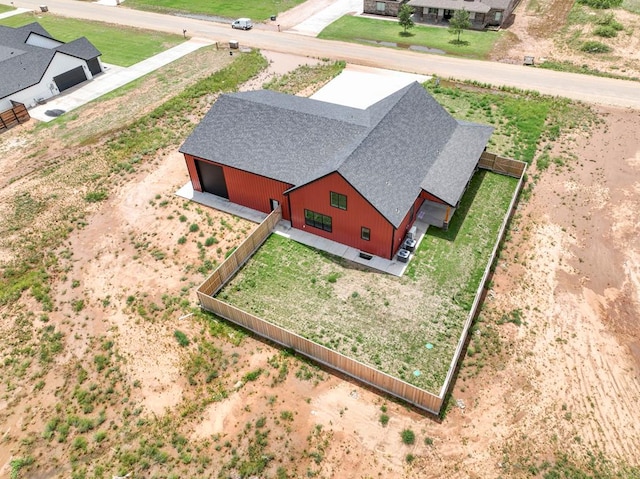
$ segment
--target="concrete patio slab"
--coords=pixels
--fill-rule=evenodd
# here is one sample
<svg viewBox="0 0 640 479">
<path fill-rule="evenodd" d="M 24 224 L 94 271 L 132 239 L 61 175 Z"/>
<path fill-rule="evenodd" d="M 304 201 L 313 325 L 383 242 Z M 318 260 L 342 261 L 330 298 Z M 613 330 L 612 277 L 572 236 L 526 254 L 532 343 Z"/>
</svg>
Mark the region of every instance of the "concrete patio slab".
<svg viewBox="0 0 640 479">
<path fill-rule="evenodd" d="M 345 245 L 292 227 L 290 221 L 282 220 L 277 225 L 274 232 L 282 236 L 305 245 L 318 249 L 378 271 L 401 277 L 410 263 L 401 262 L 396 259 L 390 260 L 376 256 L 366 259 L 360 256 L 361 251 Z M 234 203 L 213 194 L 194 191 L 190 181 L 176 192 L 176 195 L 209 207 L 246 219 L 255 223 L 261 223 L 267 217 L 266 213 L 251 209 Z M 428 228 L 426 223 L 416 221 L 418 242 L 416 248 L 422 240 Z"/>
</svg>

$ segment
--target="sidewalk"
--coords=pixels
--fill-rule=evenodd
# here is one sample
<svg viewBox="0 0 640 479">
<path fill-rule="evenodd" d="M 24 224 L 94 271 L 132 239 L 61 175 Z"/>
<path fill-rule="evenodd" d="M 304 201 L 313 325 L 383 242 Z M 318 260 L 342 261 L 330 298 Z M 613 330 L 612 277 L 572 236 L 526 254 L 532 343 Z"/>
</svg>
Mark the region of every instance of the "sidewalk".
<svg viewBox="0 0 640 479">
<path fill-rule="evenodd" d="M 68 112 L 89 102 L 128 83 L 203 47 L 215 43 L 212 41 L 200 38 L 195 38 L 127 68 L 110 65 L 105 65 L 105 72 L 97 76 L 92 80 L 81 84 L 59 95 L 47 100 L 46 104 L 37 106 L 29 110 L 30 117 L 46 122 L 55 118 L 45 115 L 45 111 L 57 109 Z"/>
<path fill-rule="evenodd" d="M 9 11 L 2 13 L 0 13 L 0 19 L 1 19 L 28 12 L 32 12 L 32 10 L 24 8 L 17 8 L 14 10 Z"/>
</svg>

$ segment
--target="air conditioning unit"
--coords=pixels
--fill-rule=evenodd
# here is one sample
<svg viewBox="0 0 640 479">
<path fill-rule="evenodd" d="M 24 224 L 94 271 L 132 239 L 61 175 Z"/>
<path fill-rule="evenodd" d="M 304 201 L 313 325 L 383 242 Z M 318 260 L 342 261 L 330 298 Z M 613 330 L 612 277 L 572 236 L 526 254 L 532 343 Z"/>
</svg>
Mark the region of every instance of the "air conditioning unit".
<svg viewBox="0 0 640 479">
<path fill-rule="evenodd" d="M 408 238 L 407 237 L 403 243 L 403 244 L 402 248 L 412 253 L 415 249 L 417 241 L 414 239 Z"/>
<path fill-rule="evenodd" d="M 410 252 L 404 249 L 400 249 L 397 254 L 397 258 L 399 262 L 407 263 L 409 259 L 410 255 Z"/>
<path fill-rule="evenodd" d="M 408 232 L 407 231 L 406 239 L 418 240 L 417 239 L 417 228 L 416 226 L 412 226 Z"/>
</svg>

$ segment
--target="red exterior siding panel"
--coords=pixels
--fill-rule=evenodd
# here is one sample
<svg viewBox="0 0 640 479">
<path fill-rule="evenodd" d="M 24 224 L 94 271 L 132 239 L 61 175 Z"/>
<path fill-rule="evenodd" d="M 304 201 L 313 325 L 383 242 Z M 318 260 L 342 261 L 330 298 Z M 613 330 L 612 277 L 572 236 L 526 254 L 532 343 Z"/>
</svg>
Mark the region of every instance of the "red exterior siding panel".
<svg viewBox="0 0 640 479">
<path fill-rule="evenodd" d="M 291 221 L 293 227 L 350 246 L 367 253 L 386 258 L 391 259 L 390 254 L 394 230 L 392 225 L 338 173 L 333 173 L 299 188 L 289 193 L 291 206 Z M 332 231 L 328 232 L 321 229 L 305 225 L 304 209 L 332 217 Z M 332 192 L 347 196 L 347 206 L 346 210 L 331 206 L 330 193 Z M 369 228 L 370 232 L 370 240 L 361 239 L 361 227 Z"/>
<path fill-rule="evenodd" d="M 194 157 L 190 155 L 184 154 L 187 167 L 194 191 L 202 192 L 202 189 L 198 175 Z"/>
<path fill-rule="evenodd" d="M 284 219 L 290 220 L 290 214 L 287 199 L 283 192 L 291 188 L 293 185 L 254 174 L 241 170 L 221 165 L 224 169 L 224 173 L 229 195 L 229 200 L 235 203 L 260 211 L 267 213 L 272 211 L 270 200 L 272 199 L 278 201 L 282 208 L 282 215 Z"/>
<path fill-rule="evenodd" d="M 283 219 L 290 219 L 289 204 L 283 192 L 290 189 L 293 185 L 268 178 L 210 161 L 185 155 L 190 177 L 195 191 L 202 191 L 202 189 L 195 164 L 196 161 L 204 161 L 222 167 L 229 197 L 229 201 L 266 213 L 271 212 L 271 199 L 278 201 L 282 208 Z"/>
<path fill-rule="evenodd" d="M 420 197 L 425 199 L 426 200 L 442 204 L 447 204 L 447 203 L 440 199 L 427 192 L 423 189 L 420 194 Z"/>
<path fill-rule="evenodd" d="M 394 233 L 393 244 L 393 248 L 392 255 L 396 253 L 401 246 L 407 231 L 409 230 L 415 221 L 417 213 L 419 212 L 420 208 L 425 200 L 421 194 L 414 202 L 413 207 L 413 211 L 409 210 L 399 227 Z"/>
</svg>

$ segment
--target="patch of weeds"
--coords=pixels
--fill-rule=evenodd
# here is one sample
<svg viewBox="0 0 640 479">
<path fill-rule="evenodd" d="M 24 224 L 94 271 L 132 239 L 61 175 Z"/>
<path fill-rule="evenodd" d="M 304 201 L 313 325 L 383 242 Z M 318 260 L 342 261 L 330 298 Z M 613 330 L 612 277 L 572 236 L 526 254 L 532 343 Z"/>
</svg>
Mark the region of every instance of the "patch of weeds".
<svg viewBox="0 0 640 479">
<path fill-rule="evenodd" d="M 415 433 L 410 429 L 405 429 L 400 433 L 403 444 L 407 445 L 411 445 L 415 443 Z"/>
<path fill-rule="evenodd" d="M 22 458 L 16 458 L 11 460 L 9 466 L 10 464 L 10 479 L 20 479 L 20 473 L 21 469 L 25 468 L 31 465 L 35 462 L 34 457 L 29 456 Z"/>
<path fill-rule="evenodd" d="M 384 413 L 382 413 L 379 418 L 379 420 L 383 427 L 386 427 L 390 419 L 388 415 Z"/>
<path fill-rule="evenodd" d="M 294 416 L 292 411 L 286 410 L 285 410 L 280 413 L 280 418 L 285 421 L 293 421 Z"/>
<path fill-rule="evenodd" d="M 103 201 L 108 197 L 107 191 L 99 190 L 97 191 L 90 192 L 85 195 L 85 200 L 89 203 L 93 203 Z"/>
<path fill-rule="evenodd" d="M 177 330 L 175 330 L 174 335 L 180 346 L 184 347 L 189 346 L 190 342 L 186 334 L 181 331 Z"/>
<path fill-rule="evenodd" d="M 496 322 L 500 325 L 507 323 L 512 323 L 517 326 L 521 326 L 523 322 L 522 313 L 522 309 L 515 309 L 510 312 L 502 315 L 502 317 Z"/>
<path fill-rule="evenodd" d="M 78 313 L 84 309 L 85 305 L 84 301 L 85 300 L 81 299 L 80 300 L 76 300 L 72 301 L 71 305 L 74 312 Z"/>
<path fill-rule="evenodd" d="M 597 41 L 586 41 L 580 46 L 580 50 L 586 53 L 597 54 L 610 53 L 613 49 L 607 45 Z"/>
<path fill-rule="evenodd" d="M 243 377 L 243 381 L 246 382 L 253 381 L 257 380 L 262 373 L 263 373 L 263 370 L 264 369 L 260 368 L 253 371 L 246 373 Z"/>
<path fill-rule="evenodd" d="M 410 464 L 415 460 L 415 456 L 412 454 L 410 453 L 405 456 L 405 458 L 406 462 Z"/>
<path fill-rule="evenodd" d="M 326 278 L 327 282 L 332 283 L 336 283 L 338 278 L 340 277 L 340 274 L 336 272 L 333 272 L 326 276 Z"/>
</svg>

